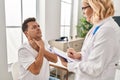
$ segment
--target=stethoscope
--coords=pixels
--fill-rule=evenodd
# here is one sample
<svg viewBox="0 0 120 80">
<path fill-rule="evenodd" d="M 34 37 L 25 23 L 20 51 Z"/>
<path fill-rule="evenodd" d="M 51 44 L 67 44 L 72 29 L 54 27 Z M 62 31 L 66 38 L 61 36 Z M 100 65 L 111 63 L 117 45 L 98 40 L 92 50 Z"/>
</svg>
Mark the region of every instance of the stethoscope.
<svg viewBox="0 0 120 80">
<path fill-rule="evenodd" d="M 90 33 L 89 32 L 85 40 L 85 43 L 87 40 L 87 43 L 84 44 L 87 45 L 94 40 L 94 36 L 98 30 L 99 30 L 101 25 L 96 26 Z M 89 40 L 88 41 L 88 39 L 89 39 Z"/>
<path fill-rule="evenodd" d="M 101 25 L 98 25 L 100 26 L 96 26 L 90 33 L 89 32 L 85 40 L 86 43 L 83 45 L 87 45 L 87 46 L 83 46 L 83 49 L 84 53 L 88 53 L 90 49 L 89 47 L 93 46 L 92 45 L 91 41 L 92 43 L 94 39 L 94 36 L 98 30 L 99 30 Z M 85 54 L 88 55 L 90 54 Z M 88 45 L 89 45 L 90 46 L 88 46 Z M 86 59 L 87 59 L 87 58 L 86 57 Z"/>
</svg>

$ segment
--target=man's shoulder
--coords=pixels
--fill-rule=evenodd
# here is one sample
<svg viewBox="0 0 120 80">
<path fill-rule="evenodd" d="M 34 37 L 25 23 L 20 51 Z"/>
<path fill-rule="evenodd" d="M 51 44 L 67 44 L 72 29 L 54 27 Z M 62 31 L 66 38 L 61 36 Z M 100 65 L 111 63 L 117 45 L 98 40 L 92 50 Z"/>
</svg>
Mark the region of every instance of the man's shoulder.
<svg viewBox="0 0 120 80">
<path fill-rule="evenodd" d="M 19 51 L 21 49 L 28 48 L 29 47 L 29 43 L 25 43 L 21 44 L 21 46 L 19 47 Z"/>
</svg>

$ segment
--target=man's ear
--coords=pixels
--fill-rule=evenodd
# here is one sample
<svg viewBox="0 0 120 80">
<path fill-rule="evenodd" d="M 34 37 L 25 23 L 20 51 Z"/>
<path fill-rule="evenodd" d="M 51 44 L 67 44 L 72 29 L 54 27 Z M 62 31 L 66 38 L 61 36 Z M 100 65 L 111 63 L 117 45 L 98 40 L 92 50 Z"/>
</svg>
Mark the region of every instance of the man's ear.
<svg viewBox="0 0 120 80">
<path fill-rule="evenodd" d="M 26 36 L 27 38 L 28 36 L 28 32 L 26 31 L 24 31 L 24 33 Z"/>
<path fill-rule="evenodd" d="M 28 31 L 25 31 L 24 33 L 28 39 L 28 40 L 32 40 L 31 36 L 29 35 Z"/>
</svg>

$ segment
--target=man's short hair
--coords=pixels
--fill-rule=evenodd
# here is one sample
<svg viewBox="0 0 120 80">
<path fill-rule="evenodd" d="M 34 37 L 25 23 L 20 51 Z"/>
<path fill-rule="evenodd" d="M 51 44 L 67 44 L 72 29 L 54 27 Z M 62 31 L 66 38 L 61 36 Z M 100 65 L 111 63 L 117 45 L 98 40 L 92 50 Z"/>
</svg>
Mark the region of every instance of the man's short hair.
<svg viewBox="0 0 120 80">
<path fill-rule="evenodd" d="M 25 19 L 22 25 L 22 31 L 25 32 L 28 28 L 27 22 L 28 23 L 34 21 L 35 21 L 37 20 L 33 17 Z"/>
</svg>

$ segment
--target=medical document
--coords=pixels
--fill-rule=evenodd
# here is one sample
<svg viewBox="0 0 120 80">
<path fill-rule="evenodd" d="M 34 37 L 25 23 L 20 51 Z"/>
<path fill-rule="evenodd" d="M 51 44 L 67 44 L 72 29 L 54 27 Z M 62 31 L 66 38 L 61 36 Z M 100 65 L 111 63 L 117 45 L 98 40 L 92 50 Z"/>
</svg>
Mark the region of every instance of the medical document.
<svg viewBox="0 0 120 80">
<path fill-rule="evenodd" d="M 61 50 L 57 48 L 53 47 L 49 49 L 51 51 L 57 55 L 63 58 L 68 62 L 72 62 L 75 61 L 75 60 L 67 56 L 67 53 L 62 51 L 63 50 Z"/>
</svg>

